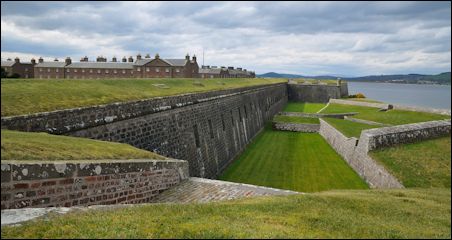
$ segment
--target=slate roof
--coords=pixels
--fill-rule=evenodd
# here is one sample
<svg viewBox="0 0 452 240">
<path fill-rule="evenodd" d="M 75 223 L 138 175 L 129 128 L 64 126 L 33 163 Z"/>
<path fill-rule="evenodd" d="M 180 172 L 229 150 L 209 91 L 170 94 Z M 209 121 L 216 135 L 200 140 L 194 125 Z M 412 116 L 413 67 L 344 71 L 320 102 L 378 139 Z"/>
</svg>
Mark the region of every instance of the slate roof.
<svg viewBox="0 0 452 240">
<path fill-rule="evenodd" d="M 133 67 L 134 63 L 128 62 L 74 62 L 67 66 L 66 68 L 87 68 L 106 69 L 133 69 Z"/>
<path fill-rule="evenodd" d="M 186 60 L 187 59 L 162 59 L 165 61 L 169 63 L 170 65 L 175 66 L 185 66 Z"/>
<path fill-rule="evenodd" d="M 201 74 L 220 74 L 221 72 L 221 68 L 215 68 L 211 69 L 213 68 L 208 69 L 204 68 L 205 69 L 201 68 L 199 70 L 200 75 Z"/>
<path fill-rule="evenodd" d="M 16 62 L 14 61 L 1 61 L 1 66 L 4 67 L 9 67 L 14 66 L 12 65 Z"/>
<path fill-rule="evenodd" d="M 53 61 L 55 62 L 47 62 L 39 63 L 36 65 L 34 66 L 39 67 L 61 67 L 61 68 L 66 66 L 66 63 L 64 62 L 57 62 Z"/>
</svg>

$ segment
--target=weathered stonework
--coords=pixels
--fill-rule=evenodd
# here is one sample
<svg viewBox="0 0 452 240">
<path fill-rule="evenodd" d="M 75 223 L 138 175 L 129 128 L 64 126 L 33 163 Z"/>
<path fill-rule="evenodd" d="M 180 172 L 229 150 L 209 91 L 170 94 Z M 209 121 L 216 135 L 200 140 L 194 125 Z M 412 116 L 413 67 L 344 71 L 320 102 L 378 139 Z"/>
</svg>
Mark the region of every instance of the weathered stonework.
<svg viewBox="0 0 452 240">
<path fill-rule="evenodd" d="M 348 116 L 352 116 L 358 114 L 357 112 L 343 113 L 330 113 L 332 114 L 326 113 L 310 113 L 292 112 L 282 112 L 277 114 L 280 114 L 278 115 L 293 116 L 299 117 L 318 118 L 334 118 L 343 119 Z"/>
<path fill-rule="evenodd" d="M 373 188 L 403 188 L 403 185 L 382 166 L 370 157 L 366 152 L 361 150 L 358 143 L 358 139 L 353 137 L 349 138 L 344 135 L 322 119 L 320 119 L 320 134 L 330 145 L 340 155 L 341 155 L 348 164 Z"/>
<path fill-rule="evenodd" d="M 319 132 L 320 126 L 320 124 L 313 124 L 295 123 L 275 122 L 273 122 L 272 125 L 273 129 L 283 131 L 302 132 L 311 132 L 309 133 L 315 132 Z"/>
<path fill-rule="evenodd" d="M 417 123 L 372 129 L 365 130 L 361 132 L 360 141 L 360 148 L 366 153 L 372 150 L 388 147 L 400 144 L 411 143 L 434 138 L 450 135 L 451 131 L 451 119 L 445 120 L 433 121 Z"/>
<path fill-rule="evenodd" d="M 348 86 L 346 82 L 339 85 L 308 84 L 296 84 L 288 83 L 288 96 L 290 101 L 307 102 L 314 102 L 327 103 L 330 99 L 335 98 L 339 98 L 343 97 L 348 96 Z"/>
<path fill-rule="evenodd" d="M 2 160 L 1 169 L 1 209 L 11 209 L 29 207 L 60 207 L 83 206 L 106 204 L 141 203 L 148 202 L 159 193 L 175 185 L 189 177 L 187 161 L 167 159 L 169 160 L 104 160 L 64 161 L 52 162 L 40 161 L 33 163 L 22 161 L 8 161 Z"/>
</svg>

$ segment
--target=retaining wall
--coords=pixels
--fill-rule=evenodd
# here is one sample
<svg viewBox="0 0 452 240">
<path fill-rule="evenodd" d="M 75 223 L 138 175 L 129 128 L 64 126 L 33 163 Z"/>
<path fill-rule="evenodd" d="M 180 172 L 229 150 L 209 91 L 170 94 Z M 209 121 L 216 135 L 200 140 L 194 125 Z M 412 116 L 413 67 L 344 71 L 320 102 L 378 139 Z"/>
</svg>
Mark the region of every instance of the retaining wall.
<svg viewBox="0 0 452 240">
<path fill-rule="evenodd" d="M 175 185 L 189 177 L 188 162 L 180 160 L 118 160 L 62 161 L 55 162 L 38 161 L 34 163 L 22 161 L 1 161 L 1 209 L 9 209 L 29 207 L 62 207 L 134 203 L 143 203 L 148 202 L 161 192 Z"/>
<path fill-rule="evenodd" d="M 303 132 L 319 132 L 320 126 L 320 124 L 313 124 L 293 123 L 289 123 L 277 122 L 273 122 L 272 125 L 273 129 L 283 131 Z"/>
<path fill-rule="evenodd" d="M 371 107 L 383 109 L 391 109 L 392 107 L 392 105 L 384 103 L 378 103 L 364 102 L 347 100 L 339 99 L 331 99 L 330 98 L 329 103 L 343 104 L 350 105 L 362 106 L 367 107 Z"/>
<path fill-rule="evenodd" d="M 353 137 L 349 138 L 344 135 L 322 119 L 320 119 L 320 134 L 344 159 L 368 184 L 372 188 L 403 188 L 403 185 L 382 166 L 372 159 L 366 152 L 359 149 L 358 139 Z"/>
<path fill-rule="evenodd" d="M 399 105 L 393 105 L 393 107 L 394 109 L 412 111 L 422 112 L 433 113 L 438 114 L 451 116 L 451 110 L 449 109 L 438 109 L 432 108 L 418 107 Z"/>
<path fill-rule="evenodd" d="M 199 177 L 214 178 L 242 151 L 256 134 L 264 127 L 264 123 L 269 120 L 287 104 L 287 83 L 268 85 L 184 95 L 151 99 L 127 103 L 119 103 L 85 108 L 73 109 L 23 116 L 2 118 L 2 128 L 27 131 L 43 131 L 80 137 L 125 143 L 172 158 L 188 160 L 189 164 L 190 175 Z"/>
<path fill-rule="evenodd" d="M 288 83 L 288 94 L 289 100 L 293 101 L 304 102 L 317 102 L 326 103 L 332 98 L 339 98 L 343 97 L 348 96 L 348 87 L 347 83 L 343 83 L 340 85 L 331 85 L 309 84 L 292 84 Z"/>
<path fill-rule="evenodd" d="M 316 118 L 320 118 L 324 117 L 329 118 L 333 118 L 344 119 L 344 117 L 348 116 L 352 116 L 358 114 L 357 112 L 343 113 L 330 113 L 332 114 L 326 113 L 310 113 L 292 112 L 282 112 L 277 114 L 280 114 L 278 115 L 292 116 L 303 117 Z"/>
</svg>

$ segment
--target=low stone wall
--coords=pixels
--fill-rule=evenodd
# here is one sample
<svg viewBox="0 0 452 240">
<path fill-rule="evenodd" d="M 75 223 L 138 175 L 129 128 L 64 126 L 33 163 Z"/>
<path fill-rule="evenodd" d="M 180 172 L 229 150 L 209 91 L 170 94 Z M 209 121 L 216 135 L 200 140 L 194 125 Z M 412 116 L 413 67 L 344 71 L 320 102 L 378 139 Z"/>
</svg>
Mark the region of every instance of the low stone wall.
<svg viewBox="0 0 452 240">
<path fill-rule="evenodd" d="M 398 110 L 402 110 L 413 111 L 422 112 L 433 113 L 438 114 L 451 116 L 451 110 L 449 109 L 438 109 L 432 108 L 418 107 L 399 105 L 393 105 L 393 108 Z"/>
<path fill-rule="evenodd" d="M 427 139 L 450 135 L 451 131 L 451 120 L 446 120 L 432 121 L 388 127 L 370 129 L 362 131 L 360 138 L 360 143 L 362 150 L 366 152 L 377 149 L 394 146 L 395 145 L 416 142 Z"/>
<path fill-rule="evenodd" d="M 366 154 L 368 153 L 359 149 L 358 139 L 353 137 L 349 138 L 344 135 L 322 119 L 320 119 L 320 134 L 344 159 L 367 183 L 372 188 L 403 188 L 403 185 L 382 166 L 370 157 Z"/>
<path fill-rule="evenodd" d="M 339 99 L 331 99 L 330 98 L 329 103 L 343 104 L 350 105 L 362 106 L 367 107 L 371 107 L 383 109 L 391 109 L 392 107 L 392 105 L 384 103 L 376 103 L 366 102 L 354 101 Z"/>
<path fill-rule="evenodd" d="M 352 116 L 358 114 L 357 112 L 343 113 L 330 113 L 332 114 L 324 113 L 310 113 L 292 112 L 280 112 L 279 115 L 292 116 L 300 117 L 317 118 L 325 118 L 323 117 L 329 118 L 333 118 L 344 119 L 345 116 Z"/>
<path fill-rule="evenodd" d="M 108 160 L 60 161 L 56 162 L 48 161 L 31 162 L 17 161 L 1 161 L 1 209 L 12 209 L 30 207 L 62 207 L 117 204 L 134 203 L 143 203 L 148 202 L 161 192 L 175 185 L 189 177 L 188 162 L 181 160 Z"/>
<path fill-rule="evenodd" d="M 320 126 L 320 124 L 312 124 L 294 123 L 274 122 L 272 123 L 273 129 L 283 131 L 302 132 L 319 132 Z"/>
</svg>

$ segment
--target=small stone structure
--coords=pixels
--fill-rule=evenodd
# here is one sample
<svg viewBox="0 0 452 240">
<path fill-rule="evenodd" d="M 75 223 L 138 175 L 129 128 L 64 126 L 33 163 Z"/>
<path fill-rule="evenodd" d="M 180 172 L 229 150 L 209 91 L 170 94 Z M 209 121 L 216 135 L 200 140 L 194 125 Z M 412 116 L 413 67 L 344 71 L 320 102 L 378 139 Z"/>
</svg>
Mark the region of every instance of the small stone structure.
<svg viewBox="0 0 452 240">
<path fill-rule="evenodd" d="M 189 177 L 187 161 L 170 159 L 164 160 L 106 160 L 62 161 L 38 161 L 34 162 L 24 161 L 8 161 L 2 160 L 1 167 L 1 209 L 11 209 L 29 207 L 61 207 L 84 206 L 104 204 L 143 203 L 148 202 L 161 192 L 175 185 Z"/>
<path fill-rule="evenodd" d="M 283 131 L 302 132 L 307 132 L 311 133 L 315 132 L 319 132 L 320 126 L 320 124 L 315 124 L 299 123 L 295 123 L 277 122 L 273 122 L 272 125 L 273 129 Z"/>
<path fill-rule="evenodd" d="M 288 96 L 290 101 L 305 102 L 314 102 L 327 103 L 330 99 L 335 98 L 339 98 L 348 96 L 348 86 L 346 82 L 342 82 L 336 85 L 314 84 L 296 84 L 288 83 Z"/>
</svg>

